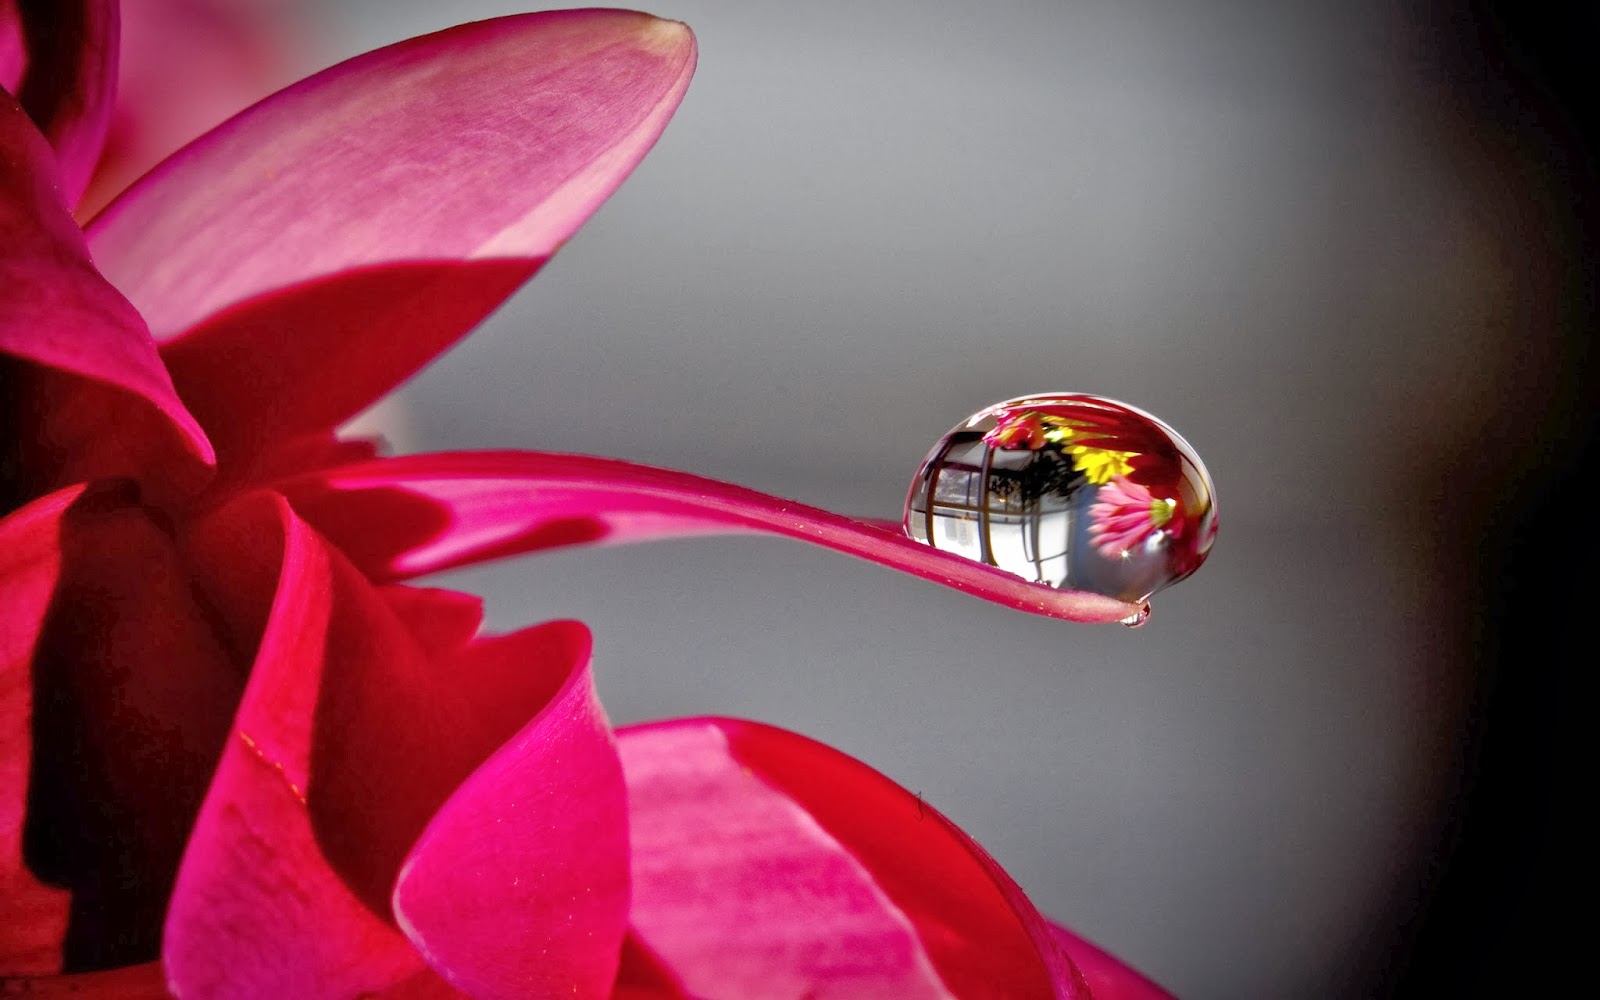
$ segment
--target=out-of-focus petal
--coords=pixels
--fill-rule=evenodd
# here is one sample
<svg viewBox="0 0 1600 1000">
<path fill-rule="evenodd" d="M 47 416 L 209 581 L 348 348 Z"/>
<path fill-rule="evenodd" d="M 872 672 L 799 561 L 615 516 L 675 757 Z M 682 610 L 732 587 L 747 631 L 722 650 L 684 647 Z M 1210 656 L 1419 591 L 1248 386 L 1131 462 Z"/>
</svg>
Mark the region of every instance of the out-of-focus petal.
<svg viewBox="0 0 1600 1000">
<path fill-rule="evenodd" d="M 12 92 L 54 148 L 62 197 L 69 207 L 77 203 L 101 154 L 114 102 L 118 62 L 119 0 L 0 0 L 0 88 Z"/>
<path fill-rule="evenodd" d="M 24 837 L 25 859 L 39 878 L 72 889 L 71 915 L 62 958 L 67 971 L 84 971 L 149 960 L 156 956 L 162 914 L 191 824 L 201 802 L 245 678 L 230 636 L 217 628 L 211 606 L 163 517 L 140 506 L 126 482 L 86 489 L 59 518 L 59 579 L 39 627 L 33 655 L 33 750 Z"/>
<path fill-rule="evenodd" d="M 86 221 L 144 172 L 197 136 L 294 79 L 294 54 L 311 47 L 298 36 L 296 14 L 304 7 L 275 0 L 136 0 L 124 10 L 114 108 L 102 155 L 75 215 Z"/>
<path fill-rule="evenodd" d="M 53 185 L 54 168 L 50 151 L 22 110 L 5 93 L 0 95 L 0 242 L 0 418 L 6 430 L 0 449 L 0 468 L 4 473 L 0 512 L 66 484 L 105 476 L 134 475 L 156 487 L 185 488 L 199 485 L 213 456 L 204 433 L 179 399 L 142 320 L 124 298 L 93 269 L 82 238 Z"/>
<path fill-rule="evenodd" d="M 475 641 L 445 668 L 464 690 L 473 691 L 476 711 L 491 731 L 520 730 L 457 790 L 430 823 L 402 869 L 394 894 L 394 909 L 403 929 L 431 964 L 453 984 L 475 997 L 604 996 L 616 973 L 628 908 L 627 809 L 617 752 L 588 671 L 590 640 L 586 628 L 575 622 L 555 622 L 504 637 Z M 543 703 L 541 710 L 527 720 L 526 705 Z"/>
<path fill-rule="evenodd" d="M 679 472 L 595 457 L 535 452 L 437 453 L 379 460 L 331 469 L 276 483 L 301 513 L 372 577 L 402 580 L 469 563 L 563 545 L 620 543 L 696 534 L 762 532 L 808 541 L 874 561 L 1005 605 L 1047 616 L 1085 622 L 1115 622 L 1136 613 L 1136 607 L 1098 594 L 1053 589 L 912 541 L 893 527 L 866 523 L 748 489 Z"/>
<path fill-rule="evenodd" d="M 338 425 L 405 378 L 478 322 L 547 259 L 620 182 L 658 137 L 686 88 L 696 58 L 693 37 L 684 25 L 630 12 L 590 10 L 530 14 L 468 24 L 365 54 L 279 92 L 188 146 L 140 181 L 89 226 L 90 247 L 101 268 L 144 314 L 163 349 L 177 384 L 226 457 L 248 456 L 272 440 Z"/>
<path fill-rule="evenodd" d="M 858 761 L 806 738 L 755 723 L 703 718 L 622 729 L 618 736 L 629 793 L 634 859 L 633 927 L 642 945 L 673 971 L 689 995 L 704 994 L 713 983 L 737 983 L 740 996 L 824 996 L 947 995 L 963 998 L 1086 998 L 1088 993 L 1070 962 L 1057 949 L 1047 923 L 985 853 L 933 809 Z M 908 977 L 886 991 L 869 977 L 912 974 L 910 961 L 935 974 L 930 984 Z M 877 941 L 852 932 L 863 925 L 876 931 Z"/>
<path fill-rule="evenodd" d="M 69 899 L 65 892 L 40 884 L 23 863 L 23 835 L 31 757 L 33 685 L 31 663 L 61 570 L 60 518 L 82 491 L 72 487 L 42 499 L 0 521 L 0 976 L 53 973 L 60 968 L 60 944 L 66 928 Z"/>
<path fill-rule="evenodd" d="M 1061 926 L 1052 924 L 1051 932 L 1082 975 L 1093 994 L 1095 1000 L 1173 1000 L 1173 995 L 1105 950 Z"/>
</svg>

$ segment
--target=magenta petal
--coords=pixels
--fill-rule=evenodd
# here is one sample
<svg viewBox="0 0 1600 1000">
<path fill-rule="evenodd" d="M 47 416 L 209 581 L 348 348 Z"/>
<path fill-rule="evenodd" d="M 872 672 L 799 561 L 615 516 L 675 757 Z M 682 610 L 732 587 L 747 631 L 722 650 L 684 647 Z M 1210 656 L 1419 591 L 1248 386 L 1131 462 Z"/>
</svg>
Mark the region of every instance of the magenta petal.
<svg viewBox="0 0 1600 1000">
<path fill-rule="evenodd" d="M 192 549 L 213 555 L 208 584 L 222 622 L 245 644 L 259 637 L 256 661 L 210 789 L 191 834 L 168 909 L 163 938 L 163 962 L 174 991 L 186 996 L 355 996 L 402 982 L 424 969 L 413 948 L 340 877 L 324 852 L 308 805 L 319 702 L 327 676 L 372 650 L 359 636 L 369 619 L 367 607 L 349 602 L 333 554 L 275 498 L 259 495 L 242 499 L 214 514 L 191 538 Z"/>
<path fill-rule="evenodd" d="M 985 852 L 930 807 L 858 761 L 806 738 L 758 724 L 722 719 L 700 719 L 624 728 L 618 735 L 629 795 L 634 865 L 633 927 L 641 945 L 674 973 L 688 995 L 715 994 L 718 983 L 739 996 L 946 996 L 1003 1000 L 1087 998 L 1088 992 L 1041 916 Z"/>
<path fill-rule="evenodd" d="M 628 788 L 634 881 L 633 927 L 637 936 L 673 971 L 689 996 L 788 997 L 892 997 L 915 1000 L 950 997 L 907 917 L 875 883 L 872 874 L 795 803 L 733 757 L 724 733 L 713 723 L 684 722 L 628 729 L 619 734 Z"/>
<path fill-rule="evenodd" d="M 0 96 L 0 226 L 0 381 L 0 405 L 7 429 L 0 453 L 18 496 L 0 496 L 0 509 L 62 485 L 101 476 L 135 475 L 156 486 L 197 486 L 213 456 L 205 434 L 180 401 L 140 316 L 91 265 L 82 237 L 51 181 L 54 171 L 51 152 L 16 104 Z"/>
<path fill-rule="evenodd" d="M 77 487 L 50 495 L 0 521 L 0 974 L 45 974 L 60 969 L 60 944 L 66 928 L 69 900 L 67 892 L 42 885 L 23 864 L 23 834 L 32 748 L 30 739 L 33 704 L 32 661 L 50 603 L 61 573 L 62 555 L 59 538 L 61 517 L 82 491 Z"/>
<path fill-rule="evenodd" d="M 482 318 L 566 241 L 653 145 L 684 92 L 696 59 L 693 37 L 685 26 L 632 12 L 591 10 L 533 14 L 472 23 L 362 55 L 274 95 L 169 158 L 89 225 L 89 240 L 97 263 L 143 313 L 158 339 L 178 338 L 163 350 L 176 382 L 226 454 L 252 452 L 271 440 L 337 425 L 418 369 Z"/>
<path fill-rule="evenodd" d="M 1095 593 L 1056 590 L 912 541 L 894 526 L 866 523 L 744 488 L 683 473 L 594 457 L 536 452 L 438 453 L 380 460 L 326 470 L 277 484 L 300 512 L 366 572 L 378 579 L 403 579 L 488 559 L 563 545 L 628 542 L 696 534 L 762 532 L 804 540 L 865 558 L 1009 606 L 1050 617 L 1089 622 L 1115 622 L 1136 613 L 1136 607 Z"/>
<path fill-rule="evenodd" d="M 100 157 L 112 111 L 117 77 L 119 10 L 118 0 L 0 0 L 0 88 L 12 91 L 54 149 L 62 197 L 69 207 L 78 202 Z"/>
<path fill-rule="evenodd" d="M 398 878 L 392 901 L 401 926 L 424 956 L 447 980 L 474 997 L 605 996 L 617 970 L 628 907 L 627 812 L 617 751 L 591 681 L 588 631 L 576 622 L 558 622 L 470 645 L 448 668 L 464 687 L 478 692 L 477 710 L 493 730 L 520 723 L 518 706 L 544 701 L 544 706 L 449 798 L 418 841 Z"/>
</svg>

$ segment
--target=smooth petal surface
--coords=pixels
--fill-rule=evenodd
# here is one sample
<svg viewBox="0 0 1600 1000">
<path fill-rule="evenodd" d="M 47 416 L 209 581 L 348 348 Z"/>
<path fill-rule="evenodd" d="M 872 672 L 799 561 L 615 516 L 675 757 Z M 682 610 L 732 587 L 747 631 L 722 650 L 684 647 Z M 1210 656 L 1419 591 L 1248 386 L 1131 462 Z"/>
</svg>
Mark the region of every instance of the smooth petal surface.
<svg viewBox="0 0 1600 1000">
<path fill-rule="evenodd" d="M 78 202 L 100 157 L 112 111 L 117 78 L 119 21 L 119 0 L 0 0 L 0 88 L 12 92 L 54 148 L 63 199 L 69 207 Z"/>
<path fill-rule="evenodd" d="M 386 459 L 326 470 L 277 483 L 301 513 L 374 579 L 404 579 L 474 562 L 563 545 L 630 542 L 695 534 L 761 532 L 808 541 L 874 561 L 1008 606 L 1052 617 L 1089 622 L 1115 622 L 1135 613 L 1136 607 L 1103 595 L 1051 589 L 912 541 L 897 530 L 863 522 L 744 488 L 678 472 L 594 457 L 535 452 L 442 453 Z"/>
<path fill-rule="evenodd" d="M 51 973 L 60 968 L 60 944 L 66 929 L 69 900 L 67 893 L 41 884 L 23 863 L 23 833 L 32 755 L 33 660 L 48 609 L 61 573 L 60 519 L 82 490 L 77 487 L 56 493 L 0 520 L 0 976 Z"/>
<path fill-rule="evenodd" d="M 627 807 L 615 744 L 596 695 L 589 670 L 590 634 L 577 622 L 556 622 L 502 637 L 474 642 L 448 665 L 447 672 L 476 694 L 476 711 L 492 730 L 521 729 L 458 789 L 430 823 L 402 869 L 394 894 L 394 909 L 403 929 L 432 965 L 451 983 L 475 997 L 605 996 L 616 973 L 628 908 Z M 529 720 L 526 705 L 544 704 Z"/>
<path fill-rule="evenodd" d="M 282 91 L 207 134 L 145 177 L 89 226 L 90 247 L 101 269 L 140 309 L 163 348 L 174 379 L 225 455 L 248 456 L 276 439 L 338 425 L 405 378 L 480 320 L 569 238 L 654 143 L 687 87 L 696 54 L 686 26 L 630 12 L 590 10 L 533 14 L 472 23 L 365 54 Z"/>
<path fill-rule="evenodd" d="M 94 270 L 79 231 L 55 187 L 53 155 L 22 110 L 4 94 L 0 93 L 0 271 L 0 412 L 7 430 L 0 447 L 0 467 L 6 473 L 0 511 L 61 486 L 98 477 L 128 475 L 175 488 L 199 485 L 213 456 L 204 433 L 179 399 L 141 318 L 121 295 Z"/>
<path fill-rule="evenodd" d="M 934 810 L 858 761 L 806 738 L 755 723 L 704 718 L 625 728 L 618 733 L 633 827 L 634 886 L 633 927 L 641 945 L 674 973 L 688 995 L 860 997 L 923 996 L 1011 999 L 1088 997 L 1080 977 L 1057 949 L 1047 924 L 987 855 Z"/>
</svg>

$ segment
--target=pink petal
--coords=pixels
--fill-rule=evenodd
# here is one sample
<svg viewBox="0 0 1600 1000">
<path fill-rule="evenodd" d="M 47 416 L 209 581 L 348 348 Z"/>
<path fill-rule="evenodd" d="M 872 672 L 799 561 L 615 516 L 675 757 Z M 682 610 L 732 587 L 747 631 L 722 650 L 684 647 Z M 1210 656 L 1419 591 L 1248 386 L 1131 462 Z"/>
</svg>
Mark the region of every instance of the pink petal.
<svg viewBox="0 0 1600 1000">
<path fill-rule="evenodd" d="M 153 488 L 187 489 L 199 485 L 213 456 L 204 433 L 180 401 L 141 318 L 120 294 L 100 277 L 89 260 L 82 237 L 53 186 L 52 154 L 21 109 L 0 93 L 0 217 L 0 274 L 0 366 L 7 431 L 0 456 L 11 480 L 4 489 L 20 495 L 0 496 L 0 511 L 59 486 L 96 477 L 131 475 L 146 479 Z"/>
<path fill-rule="evenodd" d="M 594 690 L 588 665 L 590 642 L 587 630 L 576 622 L 559 622 L 470 645 L 447 669 L 477 696 L 477 712 L 496 731 L 522 729 L 456 791 L 421 836 L 402 870 L 394 894 L 394 911 L 410 939 L 444 977 L 473 997 L 604 996 L 612 984 L 627 918 L 628 890 L 626 803 L 615 745 Z M 524 705 L 544 704 L 530 720 Z"/>
<path fill-rule="evenodd" d="M 403 380 L 479 321 L 556 251 L 645 154 L 681 99 L 696 60 L 693 38 L 685 26 L 630 12 L 591 10 L 534 14 L 473 23 L 368 53 L 280 92 L 193 143 L 144 178 L 89 226 L 90 245 L 102 269 L 138 306 L 159 339 L 177 338 L 163 350 L 178 385 L 226 455 L 247 456 L 274 439 L 335 426 Z"/>
<path fill-rule="evenodd" d="M 0 974 L 52 973 L 60 968 L 60 943 L 65 933 L 69 901 L 66 893 L 39 883 L 23 863 L 23 834 L 32 752 L 33 659 L 53 592 L 61 576 L 62 552 L 59 540 L 61 517 L 82 492 L 80 487 L 50 495 L 0 521 Z"/>
<path fill-rule="evenodd" d="M 203 591 L 196 586 L 186 554 L 173 541 L 170 522 L 137 504 L 135 491 L 120 483 L 84 491 L 60 515 L 54 543 L 59 553 L 58 577 L 32 650 L 33 738 L 25 837 L 27 860 L 39 877 L 73 890 L 72 912 L 62 960 L 68 970 L 91 969 L 148 960 L 156 955 L 162 913 L 192 821 L 198 810 L 243 684 L 243 670 L 228 636 L 218 630 Z"/>
<path fill-rule="evenodd" d="M 857 761 L 809 739 L 759 724 L 719 719 L 700 719 L 624 728 L 619 734 L 633 832 L 634 886 L 633 926 L 641 945 L 674 973 L 688 995 L 704 995 L 709 989 L 750 998 L 811 995 L 832 997 L 911 996 L 1086 998 L 1089 993 L 1045 921 L 1016 886 L 977 845 L 921 800 Z"/>
<path fill-rule="evenodd" d="M 1051 924 L 1051 932 L 1079 970 L 1093 993 L 1094 1000 L 1173 1000 L 1172 995 L 1149 979 L 1114 956 L 1063 927 Z"/>
<path fill-rule="evenodd" d="M 572 640 L 557 626 L 498 640 L 464 643 L 479 614 L 475 603 L 461 595 L 404 588 L 375 589 L 274 495 L 257 492 L 213 512 L 186 542 L 224 628 L 258 653 L 222 759 L 186 851 L 166 921 L 163 957 L 174 989 L 186 996 L 243 995 L 312 997 L 394 990 L 393 996 L 435 996 L 441 992 L 417 951 L 390 923 L 390 899 L 398 870 L 424 830 L 453 844 L 428 821 L 464 814 L 452 792 L 492 788 L 499 797 L 520 795 L 515 782 L 531 779 L 493 752 L 562 690 Z M 575 742 L 568 758 L 540 759 L 539 789 L 591 786 L 593 770 Z M 567 851 L 574 871 L 607 858 L 592 842 L 545 834 L 545 855 Z M 441 932 L 443 963 L 458 955 L 447 928 Z M 615 831 L 621 837 L 620 777 L 614 777 Z M 609 961 L 614 964 L 621 928 L 620 901 L 617 907 Z M 442 878 L 429 873 L 417 883 L 424 894 Z M 623 871 L 623 849 L 618 845 L 610 866 Z M 473 912 L 464 896 L 454 901 L 469 921 Z M 432 928 L 435 911 L 425 902 L 423 923 Z M 491 898 L 484 882 L 478 902 Z"/>
<path fill-rule="evenodd" d="M 688 995 L 761 1000 L 798 997 L 892 997 L 915 1000 L 951 997 L 908 917 L 874 880 L 874 874 L 791 799 L 732 754 L 725 733 L 717 723 L 690 721 L 626 729 L 619 736 L 628 789 L 634 881 L 633 928 L 640 941 L 669 967 Z"/>
<path fill-rule="evenodd" d="M 375 579 L 404 579 L 474 562 L 563 545 L 629 542 L 694 534 L 764 532 L 804 540 L 865 558 L 1005 605 L 1051 617 L 1090 622 L 1114 622 L 1135 613 L 1136 607 L 1103 595 L 1052 589 L 912 541 L 894 527 L 865 523 L 744 488 L 682 473 L 594 457 L 535 452 L 442 453 L 387 459 L 326 470 L 276 484 L 291 499 L 297 510 Z"/>
<path fill-rule="evenodd" d="M 102 152 L 115 94 L 118 56 L 119 10 L 118 0 L 0 0 L 0 87 L 13 93 L 54 148 L 62 197 L 69 206 L 77 203 Z"/>
<path fill-rule="evenodd" d="M 349 685 L 371 673 L 367 659 L 416 661 L 390 611 L 279 500 L 260 494 L 242 498 L 212 515 L 190 538 L 191 548 L 211 556 L 204 575 L 222 623 L 244 644 L 257 649 L 255 664 L 174 886 L 164 931 L 163 960 L 171 987 L 185 996 L 351 996 L 392 986 L 424 971 L 422 960 L 383 915 L 336 871 L 321 840 L 308 795 L 343 792 L 337 779 L 326 789 L 313 789 L 313 751 L 338 723 L 319 702 L 338 714 L 348 711 Z M 352 803 L 342 857 L 356 835 L 371 834 L 373 851 L 392 855 L 408 831 L 391 829 L 377 796 L 369 793 Z M 379 758 L 357 769 L 351 780 L 393 781 Z M 392 679 L 371 691 L 375 699 L 398 692 Z"/>
</svg>

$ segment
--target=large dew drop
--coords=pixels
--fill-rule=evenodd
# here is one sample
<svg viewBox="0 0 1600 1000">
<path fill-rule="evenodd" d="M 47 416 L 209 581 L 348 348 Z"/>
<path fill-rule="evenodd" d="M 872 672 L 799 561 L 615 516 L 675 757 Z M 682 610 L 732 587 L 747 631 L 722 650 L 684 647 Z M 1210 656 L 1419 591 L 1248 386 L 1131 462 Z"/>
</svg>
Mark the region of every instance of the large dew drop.
<svg viewBox="0 0 1600 1000">
<path fill-rule="evenodd" d="M 910 538 L 1052 587 L 1095 592 L 1137 604 L 1194 572 L 1208 555 L 1216 533 L 1215 490 L 1200 458 L 1181 436 L 1157 418 L 1120 402 L 1083 393 L 1024 397 L 990 406 L 957 425 L 928 454 L 909 488 L 903 523 Z"/>
</svg>

